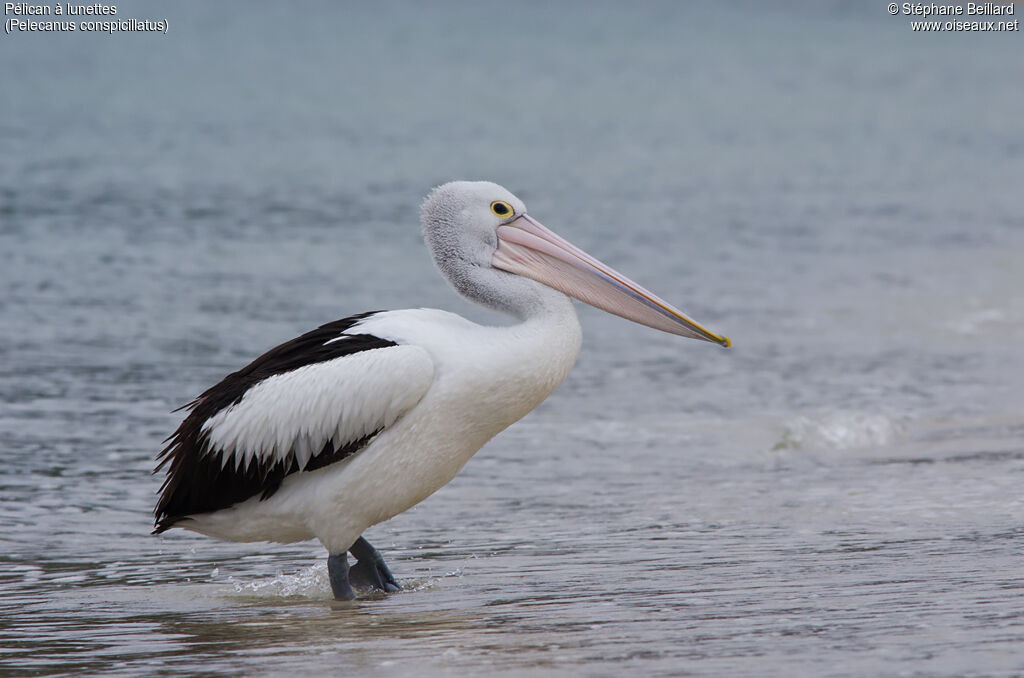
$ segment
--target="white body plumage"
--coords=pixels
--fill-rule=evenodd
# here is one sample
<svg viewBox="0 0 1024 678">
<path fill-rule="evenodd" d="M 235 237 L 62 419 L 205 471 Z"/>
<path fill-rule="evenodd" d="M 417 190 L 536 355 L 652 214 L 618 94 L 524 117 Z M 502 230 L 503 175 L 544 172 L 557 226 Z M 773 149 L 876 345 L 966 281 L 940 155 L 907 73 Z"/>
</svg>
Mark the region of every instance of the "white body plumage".
<svg viewBox="0 0 1024 678">
<path fill-rule="evenodd" d="M 289 475 L 271 498 L 254 497 L 224 510 L 193 515 L 178 526 L 225 540 L 294 542 L 318 537 L 331 554 L 344 550 L 369 527 L 401 513 L 444 486 L 487 441 L 532 410 L 566 379 L 580 349 L 581 331 L 570 299 L 558 293 L 551 293 L 545 311 L 511 328 L 480 326 L 452 313 L 430 309 L 383 312 L 361 321 L 350 330 L 394 341 L 398 346 L 372 350 L 305 367 L 260 385 L 237 404 L 207 421 L 211 440 L 231 445 L 229 449 L 274 454 L 267 441 L 285 442 L 315 435 L 311 448 L 318 448 L 325 433 L 345 426 L 341 441 L 385 427 L 361 452 L 347 459 L 313 471 Z M 236 463 L 229 455 L 223 463 Z"/>
</svg>

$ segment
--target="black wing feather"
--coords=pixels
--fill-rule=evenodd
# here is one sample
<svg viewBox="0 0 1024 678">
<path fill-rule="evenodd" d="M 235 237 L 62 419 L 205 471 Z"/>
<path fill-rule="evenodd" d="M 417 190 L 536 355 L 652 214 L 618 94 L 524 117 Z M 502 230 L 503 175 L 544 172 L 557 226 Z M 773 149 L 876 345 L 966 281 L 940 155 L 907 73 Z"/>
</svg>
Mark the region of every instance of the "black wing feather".
<svg viewBox="0 0 1024 678">
<path fill-rule="evenodd" d="M 300 471 L 294 453 L 273 463 L 255 457 L 246 465 L 237 469 L 231 464 L 223 465 L 219 455 L 208 454 L 208 437 L 202 430 L 203 423 L 223 409 L 239 402 L 249 389 L 269 377 L 309 365 L 364 351 L 398 345 L 391 341 L 365 334 L 350 335 L 344 341 L 326 342 L 338 337 L 359 321 L 381 311 L 374 311 L 331 322 L 270 350 L 239 371 L 233 372 L 184 407 L 190 412 L 167 441 L 168 445 L 160 452 L 155 473 L 168 467 L 155 511 L 157 533 L 162 532 L 189 515 L 224 509 L 258 494 L 265 500 L 277 491 L 286 476 Z M 304 470 L 311 471 L 341 460 L 363 448 L 379 431 L 337 447 L 330 442 L 308 462 Z"/>
</svg>

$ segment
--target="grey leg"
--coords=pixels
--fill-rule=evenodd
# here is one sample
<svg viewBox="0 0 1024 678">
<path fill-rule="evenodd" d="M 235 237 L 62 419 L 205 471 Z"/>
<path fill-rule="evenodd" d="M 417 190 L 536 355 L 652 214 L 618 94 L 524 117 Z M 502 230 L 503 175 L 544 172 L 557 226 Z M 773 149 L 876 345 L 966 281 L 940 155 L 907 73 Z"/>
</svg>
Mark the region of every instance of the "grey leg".
<svg viewBox="0 0 1024 678">
<path fill-rule="evenodd" d="M 373 588 L 387 592 L 396 592 L 401 590 L 379 552 L 365 538 L 361 537 L 350 547 L 349 551 L 358 561 L 349 571 L 349 580 L 353 586 L 364 588 Z"/>
<path fill-rule="evenodd" d="M 331 554 L 328 559 L 328 565 L 329 579 L 334 597 L 338 600 L 352 600 L 356 597 L 349 580 L 350 570 L 347 559 L 347 553 Z"/>
</svg>

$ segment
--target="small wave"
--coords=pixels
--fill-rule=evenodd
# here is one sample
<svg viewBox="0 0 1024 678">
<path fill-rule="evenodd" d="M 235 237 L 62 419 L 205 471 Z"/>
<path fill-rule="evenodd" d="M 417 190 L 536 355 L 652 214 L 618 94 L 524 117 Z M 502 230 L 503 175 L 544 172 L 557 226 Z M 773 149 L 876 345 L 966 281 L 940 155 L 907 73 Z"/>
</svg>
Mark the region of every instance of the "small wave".
<svg viewBox="0 0 1024 678">
<path fill-rule="evenodd" d="M 892 442 L 902 429 L 902 424 L 886 416 L 877 414 L 840 412 L 814 416 L 800 416 L 790 420 L 784 426 L 778 442 L 773 446 L 773 450 L 792 449 L 825 449 L 840 450 L 881 446 Z"/>
<path fill-rule="evenodd" d="M 253 581 L 243 582 L 229 576 L 228 580 L 234 587 L 236 592 L 263 597 L 280 597 L 321 598 L 331 595 L 326 563 L 318 563 L 300 570 L 297 574 L 287 574 L 279 573 L 273 578 Z"/>
<path fill-rule="evenodd" d="M 303 569 L 295 574 L 285 574 L 280 572 L 272 578 L 244 582 L 229 576 L 228 581 L 234 588 L 236 593 L 271 598 L 298 598 L 319 599 L 332 597 L 326 563 L 321 562 Z M 404 592 L 429 590 L 436 586 L 441 579 L 449 577 L 459 577 L 463 574 L 460 568 L 440 576 L 421 579 L 404 579 L 399 581 Z M 365 592 L 357 591 L 361 597 Z M 212 573 L 215 578 L 218 570 Z"/>
<path fill-rule="evenodd" d="M 990 330 L 989 325 L 1003 323 L 1010 320 L 1005 312 L 996 308 L 986 308 L 963 314 L 960 318 L 947 324 L 953 331 L 962 335 L 971 336 Z"/>
</svg>

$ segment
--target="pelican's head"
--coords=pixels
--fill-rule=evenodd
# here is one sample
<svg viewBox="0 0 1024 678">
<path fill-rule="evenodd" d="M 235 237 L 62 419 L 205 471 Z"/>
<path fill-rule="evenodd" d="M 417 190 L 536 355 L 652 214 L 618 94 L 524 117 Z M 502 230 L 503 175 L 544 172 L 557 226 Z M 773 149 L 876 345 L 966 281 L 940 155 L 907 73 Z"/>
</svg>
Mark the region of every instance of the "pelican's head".
<svg viewBox="0 0 1024 678">
<path fill-rule="evenodd" d="M 507 298 L 515 294 L 518 287 L 508 274 L 525 277 L 610 313 L 662 331 L 730 346 L 730 339 L 711 332 L 662 299 L 565 240 L 528 215 L 524 203 L 505 188 L 490 182 L 455 181 L 435 188 L 423 203 L 422 212 L 424 237 L 437 266 L 456 290 L 471 300 L 506 310 L 514 310 L 515 304 Z"/>
</svg>

